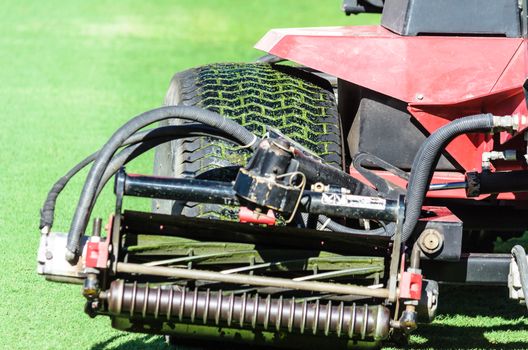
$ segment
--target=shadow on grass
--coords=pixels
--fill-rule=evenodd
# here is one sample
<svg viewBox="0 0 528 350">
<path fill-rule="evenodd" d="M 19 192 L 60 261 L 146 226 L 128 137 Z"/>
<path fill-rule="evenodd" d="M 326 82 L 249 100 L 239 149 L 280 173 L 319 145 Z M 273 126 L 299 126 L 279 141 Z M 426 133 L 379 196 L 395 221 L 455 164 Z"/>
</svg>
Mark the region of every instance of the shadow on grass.
<svg viewBox="0 0 528 350">
<path fill-rule="evenodd" d="M 125 333 L 114 336 L 104 341 L 97 343 L 91 347 L 91 350 L 108 350 L 112 349 L 127 350 L 144 349 L 155 350 L 162 349 L 167 350 L 172 348 L 163 340 L 165 339 L 161 336 L 145 335 L 138 338 L 129 340 L 122 342 L 120 339 L 129 335 Z"/>
<path fill-rule="evenodd" d="M 508 298 L 508 291 L 506 287 L 460 286 L 441 286 L 438 320 L 431 325 L 421 325 L 416 333 L 418 341 L 412 341 L 407 348 L 410 349 L 528 349 L 528 321 L 525 317 L 527 308 Z M 515 339 L 515 333 L 520 336 L 520 340 Z"/>
<path fill-rule="evenodd" d="M 133 350 L 137 349 L 160 350 L 212 350 L 247 350 L 248 346 L 243 344 L 220 342 L 205 342 L 199 339 L 193 340 L 186 340 L 178 342 L 178 346 L 172 346 L 168 344 L 163 336 L 155 335 L 146 335 L 140 336 L 134 339 L 126 340 L 121 340 L 121 338 L 129 336 L 127 333 L 123 333 L 96 344 L 90 350 Z M 252 349 L 259 350 L 266 350 L 266 348 L 260 347 L 251 347 Z"/>
<path fill-rule="evenodd" d="M 454 349 L 528 349 L 528 343 L 525 341 L 508 341 L 496 343 L 484 336 L 487 330 L 480 327 L 456 327 L 450 326 L 436 325 L 421 328 L 419 334 L 421 338 L 427 338 L 427 341 L 420 344 L 411 344 L 405 349 L 441 349 L 443 350 Z M 488 331 L 503 331 L 526 331 L 526 325 L 516 325 L 514 326 L 498 326 L 488 329 Z"/>
<path fill-rule="evenodd" d="M 441 291 L 438 318 L 433 324 L 420 326 L 406 349 L 528 349 L 528 319 L 524 318 L 526 314 L 526 308 L 508 299 L 508 290 L 504 287 L 492 287 L 442 286 Z M 108 350 L 112 349 L 125 350 L 139 349 L 160 350 L 172 349 L 161 336 L 146 335 L 141 337 L 120 342 L 121 337 L 127 337 L 125 333 L 94 345 L 91 350 Z M 199 342 L 198 348 L 208 349 L 242 349 L 247 347 L 216 343 L 213 347 Z M 183 345 L 180 349 L 190 348 Z"/>
</svg>

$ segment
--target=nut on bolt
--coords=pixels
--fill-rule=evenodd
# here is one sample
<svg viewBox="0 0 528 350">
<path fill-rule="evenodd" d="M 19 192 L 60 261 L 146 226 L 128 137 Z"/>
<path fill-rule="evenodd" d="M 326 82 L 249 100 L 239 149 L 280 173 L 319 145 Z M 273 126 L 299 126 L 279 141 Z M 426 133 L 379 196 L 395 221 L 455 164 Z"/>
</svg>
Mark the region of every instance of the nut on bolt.
<svg viewBox="0 0 528 350">
<path fill-rule="evenodd" d="M 423 231 L 418 240 L 419 245 L 421 250 L 425 253 L 429 254 L 433 254 L 441 250 L 444 241 L 444 237 L 442 233 L 435 229 L 427 229 Z"/>
</svg>

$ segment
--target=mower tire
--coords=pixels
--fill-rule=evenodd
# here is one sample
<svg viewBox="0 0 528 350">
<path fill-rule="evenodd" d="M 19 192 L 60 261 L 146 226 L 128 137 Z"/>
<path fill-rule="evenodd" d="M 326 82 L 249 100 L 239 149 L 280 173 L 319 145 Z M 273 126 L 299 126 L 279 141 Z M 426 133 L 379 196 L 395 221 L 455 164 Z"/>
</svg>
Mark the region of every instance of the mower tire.
<svg viewBox="0 0 528 350">
<path fill-rule="evenodd" d="M 268 126 L 277 129 L 283 134 L 291 138 L 319 156 L 327 163 L 341 168 L 343 163 L 342 136 L 335 98 L 329 82 L 301 69 L 289 66 L 258 63 L 222 63 L 202 66 L 175 74 L 171 81 L 165 100 L 165 105 L 177 105 L 196 106 L 217 112 L 234 120 L 259 136 L 263 136 Z M 248 150 L 221 140 L 205 137 L 196 137 L 171 142 L 157 148 L 154 163 L 154 173 L 159 176 L 172 177 L 195 178 L 224 181 L 233 181 L 239 165 L 244 165 L 252 153 Z M 232 220 L 237 219 L 237 211 L 230 207 L 213 204 L 184 203 L 159 200 L 154 200 L 154 212 L 169 214 L 181 214 L 192 217 Z M 176 119 L 163 122 L 162 125 L 177 125 L 185 122 Z"/>
</svg>

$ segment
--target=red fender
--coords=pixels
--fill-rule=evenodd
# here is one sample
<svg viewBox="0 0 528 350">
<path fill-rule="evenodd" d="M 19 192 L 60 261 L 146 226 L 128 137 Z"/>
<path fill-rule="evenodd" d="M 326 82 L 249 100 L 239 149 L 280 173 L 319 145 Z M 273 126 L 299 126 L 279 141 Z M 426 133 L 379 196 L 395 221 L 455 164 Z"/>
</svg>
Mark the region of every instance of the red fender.
<svg viewBox="0 0 528 350">
<path fill-rule="evenodd" d="M 277 56 L 300 64 L 395 98 L 407 102 L 409 111 L 427 131 L 431 133 L 455 118 L 482 112 L 488 112 L 500 115 L 513 114 L 528 115 L 522 86 L 527 76 L 527 42 L 521 38 L 432 36 L 408 37 L 400 36 L 380 26 L 354 26 L 350 27 L 336 27 L 271 30 L 256 44 L 256 48 Z M 466 171 L 481 170 L 481 153 L 498 146 L 504 148 L 521 146 L 520 138 L 503 133 L 498 139 L 488 135 L 464 135 L 457 138 L 446 148 L 448 152 Z M 499 171 L 524 167 L 523 163 L 498 165 Z M 525 117 L 520 130 L 528 126 Z"/>
<path fill-rule="evenodd" d="M 478 37 L 447 37 L 435 36 L 405 37 L 395 34 L 380 26 L 356 26 L 354 27 L 337 27 L 271 30 L 256 44 L 256 48 L 281 57 L 332 75 L 370 89 L 412 104 L 454 104 L 488 95 L 492 92 L 522 87 L 525 77 L 524 50 L 520 50 L 524 39 L 514 38 Z"/>
</svg>

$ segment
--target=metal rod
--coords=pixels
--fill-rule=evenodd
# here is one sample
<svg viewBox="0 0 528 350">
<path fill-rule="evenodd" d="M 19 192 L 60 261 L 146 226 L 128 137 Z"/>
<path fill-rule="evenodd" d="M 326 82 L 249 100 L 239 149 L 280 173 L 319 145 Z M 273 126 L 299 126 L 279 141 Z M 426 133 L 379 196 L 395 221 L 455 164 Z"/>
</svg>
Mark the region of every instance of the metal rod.
<svg viewBox="0 0 528 350">
<path fill-rule="evenodd" d="M 256 251 L 253 250 L 245 250 L 241 251 L 232 251 L 222 252 L 207 254 L 193 256 L 189 256 L 160 260 L 148 262 L 143 264 L 145 266 L 156 266 L 165 265 L 178 264 L 205 260 L 213 258 L 227 257 L 239 255 L 250 254 Z"/>
<path fill-rule="evenodd" d="M 428 191 L 450 190 L 457 189 L 465 189 L 467 185 L 465 181 L 461 181 L 463 182 L 457 182 L 441 183 L 431 184 Z"/>
<path fill-rule="evenodd" d="M 409 267 L 413 269 L 419 269 L 420 267 L 420 254 L 421 250 L 417 242 L 415 242 L 413 246 L 410 258 L 410 265 Z"/>
<path fill-rule="evenodd" d="M 379 271 L 379 267 L 373 266 L 375 267 L 362 267 L 358 268 L 344 269 L 333 271 L 308 275 L 292 279 L 295 281 L 301 281 L 318 280 L 334 278 L 349 276 L 353 275 L 370 273 L 374 273 Z"/>
<path fill-rule="evenodd" d="M 245 285 L 285 288 L 295 290 L 300 290 L 349 295 L 357 295 L 380 298 L 388 298 L 390 292 L 386 289 L 371 289 L 367 287 L 352 285 L 305 281 L 294 281 L 289 279 L 239 274 L 224 274 L 217 272 L 201 270 L 161 267 L 155 267 L 129 263 L 117 263 L 117 273 L 134 273 L 155 276 L 183 278 L 184 279 L 212 281 Z"/>
<path fill-rule="evenodd" d="M 194 179 L 167 178 L 150 176 L 136 175 L 131 175 L 124 172 L 119 172 L 117 176 L 123 181 L 116 183 L 122 183 L 124 187 L 123 194 L 130 196 L 155 198 L 159 199 L 182 200 L 187 201 L 215 203 L 230 205 L 237 205 L 238 203 L 232 184 L 228 182 Z"/>
</svg>

